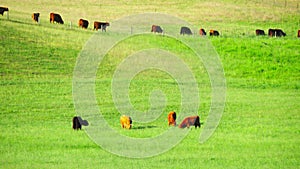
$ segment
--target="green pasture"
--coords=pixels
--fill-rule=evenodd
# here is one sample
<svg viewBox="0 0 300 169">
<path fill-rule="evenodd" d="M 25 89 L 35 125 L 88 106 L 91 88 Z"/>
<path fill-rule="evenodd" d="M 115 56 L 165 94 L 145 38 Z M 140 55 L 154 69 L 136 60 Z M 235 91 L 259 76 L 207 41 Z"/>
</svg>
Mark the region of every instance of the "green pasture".
<svg viewBox="0 0 300 169">
<path fill-rule="evenodd" d="M 26 1 L 3 0 L 0 6 L 9 6 L 9 21 L 5 13 L 0 18 L 0 120 L 0 168 L 205 168 L 300 168 L 300 125 L 300 97 L 299 93 L 300 83 L 300 39 L 296 37 L 296 31 L 300 29 L 299 20 L 300 3 L 295 0 L 281 0 L 267 1 L 263 0 L 183 1 L 99 1 L 88 0 L 76 3 L 68 0 L 57 6 L 59 1 L 49 1 L 45 0 L 34 2 Z M 157 156 L 141 159 L 126 158 L 108 152 L 100 147 L 83 130 L 75 132 L 72 128 L 72 117 L 76 115 L 72 92 L 73 73 L 77 58 L 88 40 L 95 33 L 91 29 L 85 30 L 77 28 L 77 20 L 82 17 L 88 19 L 91 23 L 95 20 L 105 20 L 112 21 L 126 15 L 143 12 L 161 12 L 179 17 L 198 27 L 208 29 L 218 29 L 221 33 L 221 37 L 204 37 L 212 43 L 218 53 L 223 66 L 226 79 L 226 98 L 225 109 L 219 125 L 210 139 L 203 144 L 199 144 L 199 136 L 203 129 L 191 129 L 189 134 L 171 150 Z M 168 129 L 166 117 L 169 111 L 180 109 L 180 93 L 176 80 L 166 73 L 158 70 L 150 70 L 141 72 L 130 82 L 129 95 L 134 108 L 146 112 L 149 108 L 149 96 L 152 90 L 162 90 L 168 102 L 160 117 L 149 123 L 133 123 L 133 130 L 122 130 L 119 123 L 119 113 L 114 105 L 111 93 L 111 80 L 115 69 L 122 60 L 132 53 L 148 48 L 160 48 L 174 53 L 190 67 L 199 86 L 200 102 L 198 114 L 201 118 L 201 123 L 205 127 L 211 102 L 211 91 L 209 78 L 204 65 L 189 48 L 174 38 L 151 34 L 145 34 L 131 37 L 118 43 L 107 54 L 98 67 L 95 85 L 95 92 L 100 109 L 110 126 L 122 135 L 139 138 L 154 137 Z M 282 38 L 258 37 L 254 36 L 254 30 L 258 28 L 266 30 L 271 27 L 283 29 L 288 35 Z M 57 12 L 61 14 L 66 23 L 66 25 L 49 24 L 48 13 Z M 31 12 L 41 12 L 41 24 L 34 24 L 31 19 Z M 119 36 L 108 29 L 107 33 L 98 32 L 100 36 Z M 189 37 L 177 37 L 187 39 L 202 41 L 197 35 Z"/>
</svg>

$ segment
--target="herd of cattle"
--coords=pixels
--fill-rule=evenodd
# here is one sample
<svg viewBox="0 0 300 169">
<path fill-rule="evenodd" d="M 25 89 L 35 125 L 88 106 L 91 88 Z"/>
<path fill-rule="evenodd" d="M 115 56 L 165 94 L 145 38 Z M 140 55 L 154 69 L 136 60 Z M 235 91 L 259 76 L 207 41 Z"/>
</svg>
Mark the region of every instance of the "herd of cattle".
<svg viewBox="0 0 300 169">
<path fill-rule="evenodd" d="M 268 36 L 273 37 L 279 37 L 286 36 L 286 33 L 284 32 L 280 29 L 269 29 L 268 32 Z M 94 21 L 94 29 L 92 30 L 96 30 L 101 29 L 102 31 L 106 31 L 107 26 L 110 26 L 109 22 L 104 22 Z M 50 13 L 50 23 L 55 23 L 64 24 L 64 22 L 62 18 L 59 14 L 55 13 Z M 89 21 L 84 19 L 79 19 L 78 24 L 78 26 L 82 28 L 87 29 L 89 25 Z M 191 35 L 193 34 L 190 28 L 183 26 L 180 30 L 180 34 L 183 35 Z M 163 29 L 160 26 L 156 25 L 152 25 L 151 32 L 158 33 L 163 33 Z M 33 21 L 39 23 L 39 19 L 40 13 L 33 13 L 32 16 Z M 255 33 L 257 36 L 266 35 L 264 31 L 265 30 L 257 29 L 256 28 Z M 218 36 L 221 34 L 216 30 L 210 30 L 209 33 L 210 36 Z M 0 13 L 3 17 L 3 14 L 6 10 L 8 13 L 9 9 L 6 7 L 0 7 Z M 202 28 L 200 28 L 199 33 L 200 36 L 206 36 L 206 31 Z M 299 37 L 300 39 L 300 30 L 298 30 L 297 37 Z"/>
<path fill-rule="evenodd" d="M 200 121 L 200 117 L 196 115 L 197 116 L 189 116 L 184 119 L 180 124 L 178 127 L 181 128 L 188 128 L 191 126 L 195 126 L 195 128 L 199 127 L 200 128 L 201 126 Z M 73 129 L 76 130 L 81 130 L 82 126 L 82 125 L 87 126 L 89 125 L 87 121 L 88 120 L 83 120 L 80 116 L 76 116 L 74 117 L 73 118 Z M 132 120 L 130 116 L 122 115 L 120 118 L 120 123 L 122 128 L 129 129 L 133 128 L 132 127 Z M 167 120 L 168 118 L 168 125 L 171 126 L 176 126 L 176 112 L 172 111 L 168 114 Z"/>
</svg>

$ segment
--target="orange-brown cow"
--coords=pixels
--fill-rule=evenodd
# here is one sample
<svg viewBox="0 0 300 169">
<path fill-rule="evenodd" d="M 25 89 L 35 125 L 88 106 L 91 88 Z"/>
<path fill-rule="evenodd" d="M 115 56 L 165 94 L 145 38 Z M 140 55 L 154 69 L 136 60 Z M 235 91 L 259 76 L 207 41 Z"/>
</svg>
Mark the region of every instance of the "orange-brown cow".
<svg viewBox="0 0 300 169">
<path fill-rule="evenodd" d="M 175 126 L 176 124 L 176 112 L 172 111 L 168 114 L 168 123 L 169 127 L 170 125 Z"/>
<path fill-rule="evenodd" d="M 89 22 L 88 21 L 83 19 L 79 19 L 78 26 L 86 29 L 88 28 Z"/>
<path fill-rule="evenodd" d="M 123 115 L 120 117 L 120 121 L 122 128 L 131 129 L 132 125 L 132 121 L 131 117 Z"/>
<path fill-rule="evenodd" d="M 32 16 L 33 21 L 38 23 L 39 21 L 39 19 L 40 13 L 33 13 Z"/>
<path fill-rule="evenodd" d="M 199 129 L 201 126 L 200 121 L 200 117 L 198 116 L 190 116 L 188 117 L 187 117 L 183 120 L 179 126 L 179 128 L 185 128 L 185 127 L 189 128 L 191 126 L 195 126 L 196 129 L 198 125 Z"/>
<path fill-rule="evenodd" d="M 54 13 L 50 13 L 50 23 L 52 23 L 56 22 L 60 24 L 64 24 L 64 22 L 62 18 L 59 14 Z"/>
<path fill-rule="evenodd" d="M 199 30 L 199 34 L 202 36 L 205 36 L 206 34 L 205 30 L 202 28 Z"/>
<path fill-rule="evenodd" d="M 111 25 L 108 23 L 110 22 L 102 22 L 94 21 L 94 30 L 97 29 L 95 30 L 102 29 L 102 33 L 104 30 L 106 33 L 106 27 Z"/>
</svg>

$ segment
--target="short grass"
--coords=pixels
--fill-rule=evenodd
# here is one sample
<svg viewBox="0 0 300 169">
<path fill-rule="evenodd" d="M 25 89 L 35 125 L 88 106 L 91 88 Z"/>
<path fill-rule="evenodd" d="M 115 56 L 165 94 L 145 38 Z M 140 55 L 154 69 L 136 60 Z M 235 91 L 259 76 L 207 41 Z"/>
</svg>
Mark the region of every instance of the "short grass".
<svg viewBox="0 0 300 169">
<path fill-rule="evenodd" d="M 125 166 L 129 168 L 296 168 L 300 167 L 299 132 L 299 111 L 300 43 L 296 36 L 296 31 L 299 27 L 297 1 L 289 0 L 285 6 L 285 1 L 276 0 L 274 5 L 263 1 L 229 1 L 190 1 L 185 3 L 179 2 L 147 1 L 143 2 L 133 1 L 87 1 L 78 3 L 66 1 L 60 6 L 55 5 L 59 1 L 39 1 L 34 4 L 27 1 L 2 1 L 1 5 L 10 7 L 10 21 L 0 15 L 0 106 L 1 142 L 0 146 L 1 168 L 121 168 Z M 98 8 L 106 12 L 103 20 L 111 20 L 135 12 L 165 12 L 181 17 L 200 27 L 204 25 L 206 29 L 215 28 L 222 31 L 222 36 L 217 38 L 209 38 L 219 55 L 224 68 L 227 85 L 225 110 L 217 130 L 211 138 L 203 144 L 199 144 L 199 135 L 203 129 L 197 130 L 192 129 L 185 139 L 168 152 L 154 157 L 143 159 L 132 159 L 118 156 L 107 152 L 93 142 L 84 131 L 73 131 L 71 127 L 71 118 L 76 115 L 72 95 L 72 82 L 73 72 L 77 57 L 87 40 L 92 36 L 93 31 L 75 28 L 69 29 L 69 25 L 50 25 L 48 21 L 48 12 L 55 11 L 62 13 L 65 20 L 76 23 L 78 17 L 85 17 L 91 20 L 102 19 L 102 11 L 98 13 Z M 109 90 L 114 66 L 119 63 L 122 57 L 149 46 L 165 48 L 177 54 L 189 64 L 195 73 L 198 84 L 202 84 L 201 94 L 200 114 L 204 126 L 210 103 L 210 90 L 206 72 L 188 48 L 170 38 L 150 34 L 145 36 L 136 36 L 120 43 L 110 51 L 99 67 L 97 74 L 96 88 L 97 100 L 111 126 L 122 134 L 134 137 L 152 137 L 167 129 L 165 116 L 170 109 L 179 109 L 178 88 L 174 80 L 164 73 L 155 70 L 143 72 L 134 78 L 130 87 L 130 95 L 135 107 L 143 111 L 149 108 L 149 95 L 151 90 L 158 88 L 165 92 L 169 102 L 161 117 L 149 124 L 135 123 L 133 130 L 128 131 L 119 129 L 119 116 L 113 104 Z M 253 30 L 258 27 L 266 29 L 270 27 L 282 27 L 289 35 L 284 38 L 254 37 Z M 40 11 L 47 14 L 42 14 L 42 21 L 40 25 L 31 23 L 30 16 L 32 11 Z M 85 12 L 81 12 L 80 6 L 84 6 Z M 41 4 L 50 4 L 47 8 Z M 155 42 L 165 42 L 160 44 Z"/>
</svg>

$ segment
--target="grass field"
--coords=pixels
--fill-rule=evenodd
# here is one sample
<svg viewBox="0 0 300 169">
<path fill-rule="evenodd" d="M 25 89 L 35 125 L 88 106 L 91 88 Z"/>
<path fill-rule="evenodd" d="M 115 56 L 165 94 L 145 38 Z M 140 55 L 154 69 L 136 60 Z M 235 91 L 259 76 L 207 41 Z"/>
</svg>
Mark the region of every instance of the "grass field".
<svg viewBox="0 0 300 169">
<path fill-rule="evenodd" d="M 295 0 L 266 0 L 182 1 L 100 1 L 88 0 L 76 3 L 68 0 L 62 2 L 44 0 L 40 2 L 4 0 L 0 5 L 9 7 L 9 21 L 5 15 L 0 17 L 0 124 L 1 128 L 0 137 L 0 168 L 168 168 L 299 168 L 300 164 L 300 113 L 300 91 L 300 40 L 295 36 L 300 26 L 300 3 Z M 207 37 L 218 53 L 224 69 L 227 87 L 225 109 L 219 125 L 211 138 L 203 144 L 199 144 L 199 135 L 204 129 L 192 130 L 182 141 L 169 151 L 160 155 L 143 159 L 132 159 L 112 154 L 101 148 L 83 131 L 73 131 L 71 120 L 76 113 L 72 92 L 73 71 L 79 54 L 88 40 L 95 32 L 77 28 L 76 23 L 79 18 L 87 18 L 91 23 L 95 20 L 103 20 L 112 21 L 121 17 L 141 12 L 161 12 L 179 17 L 198 27 L 208 29 L 218 29 L 221 33 L 221 37 Z M 140 73 L 131 82 L 129 90 L 130 99 L 136 109 L 146 111 L 149 107 L 149 95 L 152 90 L 159 89 L 164 92 L 168 102 L 161 116 L 151 123 L 134 123 L 132 130 L 121 130 L 119 123 L 119 114 L 113 102 L 110 90 L 113 71 L 121 59 L 136 51 L 151 47 L 165 49 L 176 54 L 191 67 L 199 86 L 200 102 L 198 113 L 201 117 L 201 121 L 205 127 L 211 100 L 211 93 L 209 78 L 205 69 L 190 49 L 172 38 L 148 34 L 133 37 L 119 43 L 110 51 L 100 65 L 97 73 L 95 93 L 102 112 L 112 128 L 124 135 L 140 138 L 153 137 L 168 129 L 166 116 L 169 111 L 180 109 L 180 92 L 175 80 L 167 74 L 160 71 L 151 70 Z M 254 30 L 258 28 L 266 30 L 274 27 L 283 29 L 288 35 L 283 38 L 255 37 Z M 53 11 L 60 13 L 65 21 L 66 25 L 49 24 L 48 14 Z M 41 12 L 41 24 L 34 24 L 31 20 L 31 12 Z M 109 31 L 104 35 L 119 36 Z M 189 37 L 193 40 L 198 37 Z"/>
</svg>

